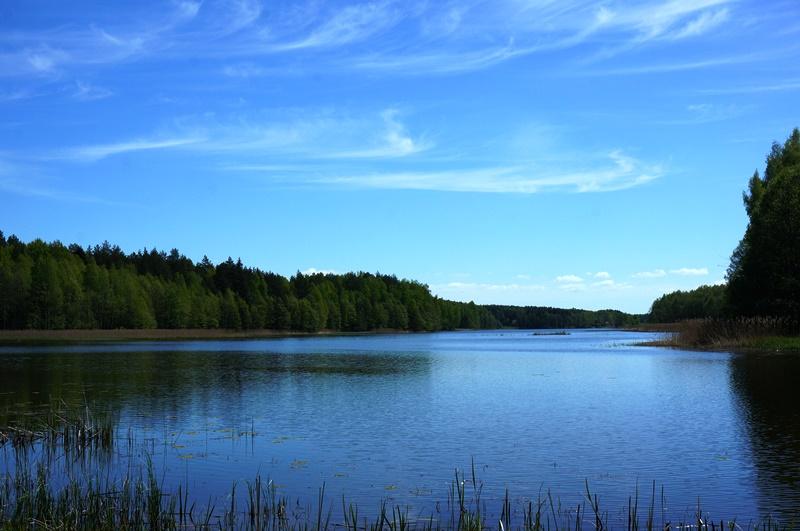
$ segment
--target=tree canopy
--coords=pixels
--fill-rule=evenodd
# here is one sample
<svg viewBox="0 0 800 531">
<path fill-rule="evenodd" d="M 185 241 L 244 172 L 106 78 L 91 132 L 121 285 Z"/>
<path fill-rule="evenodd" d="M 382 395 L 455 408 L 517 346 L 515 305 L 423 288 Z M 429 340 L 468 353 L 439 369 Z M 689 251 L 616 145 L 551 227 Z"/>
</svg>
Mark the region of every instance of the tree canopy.
<svg viewBox="0 0 800 531">
<path fill-rule="evenodd" d="M 795 129 L 783 145 L 775 143 L 766 158 L 766 167 L 762 178 L 757 171 L 749 181 L 749 190 L 743 194 L 744 204 L 749 218 L 749 222 L 744 236 L 733 253 L 727 275 L 729 286 L 730 302 L 737 313 L 744 315 L 762 315 L 800 317 L 800 130 Z"/>
<path fill-rule="evenodd" d="M 0 234 L 0 327 L 5 329 L 122 328 L 207 328 L 292 330 L 312 332 L 324 329 L 351 331 L 386 329 L 425 331 L 461 328 L 489 328 L 497 326 L 497 320 L 484 308 L 474 304 L 449 301 L 433 296 L 426 285 L 393 276 L 360 272 L 340 275 L 297 273 L 289 279 L 277 274 L 247 267 L 239 260 L 229 259 L 215 266 L 205 257 L 196 264 L 173 248 L 169 253 L 152 249 L 126 254 L 117 246 L 108 243 L 86 248 L 73 244 L 67 247 L 58 242 L 48 243 L 38 240 L 25 244 L 13 235 L 7 239 Z"/>
<path fill-rule="evenodd" d="M 685 319 L 691 319 L 711 317 L 718 318 L 726 316 L 728 312 L 727 305 L 727 288 L 723 285 L 706 285 L 687 291 L 680 290 L 661 296 L 653 302 L 648 318 L 649 322 L 662 323 L 673 322 Z"/>
</svg>

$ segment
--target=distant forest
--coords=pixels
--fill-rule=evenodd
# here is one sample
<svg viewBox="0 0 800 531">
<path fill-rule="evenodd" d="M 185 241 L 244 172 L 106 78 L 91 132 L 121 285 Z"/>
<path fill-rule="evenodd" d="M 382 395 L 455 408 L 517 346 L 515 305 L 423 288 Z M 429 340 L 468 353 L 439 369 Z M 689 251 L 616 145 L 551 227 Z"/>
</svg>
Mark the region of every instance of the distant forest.
<svg viewBox="0 0 800 531">
<path fill-rule="evenodd" d="M 487 329 L 504 327 L 547 328 L 618 326 L 635 323 L 637 317 L 610 310 L 597 312 L 534 307 L 486 306 L 445 300 L 432 295 L 426 285 L 388 275 L 364 273 L 295 275 L 290 278 L 246 266 L 239 260 L 228 259 L 215 265 L 206 256 L 197 264 L 175 249 L 168 252 L 147 249 L 127 254 L 118 246 L 106 243 L 87 247 L 35 240 L 26 244 L 13 235 L 7 238 L 0 231 L 0 329 L 224 328 L 229 329 L 266 329 L 309 332 L 328 330 L 353 332 L 386 329 L 425 331 L 461 329 Z"/>
</svg>

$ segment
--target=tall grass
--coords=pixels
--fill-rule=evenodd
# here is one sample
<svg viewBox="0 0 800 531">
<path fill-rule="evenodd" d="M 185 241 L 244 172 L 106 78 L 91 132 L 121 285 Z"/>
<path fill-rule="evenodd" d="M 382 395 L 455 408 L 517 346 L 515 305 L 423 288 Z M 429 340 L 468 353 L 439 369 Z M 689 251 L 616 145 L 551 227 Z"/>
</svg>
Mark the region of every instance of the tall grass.
<svg viewBox="0 0 800 531">
<path fill-rule="evenodd" d="M 69 455 L 92 458 L 121 450 L 130 451 L 133 440 L 116 437 L 110 423 L 94 419 L 87 408 L 81 415 L 68 417 L 60 409 L 35 429 L 4 428 L 7 444 L 2 449 L 7 459 L 0 480 L 0 529 L 130 530 L 137 529 L 171 530 L 182 529 L 242 529 L 264 531 L 483 531 L 604 530 L 622 528 L 632 531 L 645 530 L 772 530 L 793 529 L 793 524 L 771 520 L 743 526 L 733 520 L 711 520 L 698 505 L 695 515 L 678 521 L 670 521 L 665 516 L 665 497 L 662 489 L 658 497 L 655 482 L 648 496 L 640 496 L 638 487 L 625 506 L 609 512 L 586 480 L 583 500 L 570 507 L 563 506 L 549 491 L 529 500 L 513 502 L 507 488 L 497 517 L 489 509 L 482 495 L 484 486 L 473 464 L 468 473 L 456 470 L 445 501 L 424 515 L 410 506 L 390 505 L 386 499 L 376 507 L 363 508 L 342 498 L 340 512 L 333 510 L 339 504 L 327 498 L 325 483 L 319 488 L 316 500 L 309 502 L 280 495 L 274 483 L 258 474 L 242 485 L 234 483 L 222 497 L 205 500 L 196 499 L 189 491 L 189 480 L 167 490 L 155 471 L 148 453 L 144 452 L 139 466 L 127 466 L 122 476 L 111 470 L 114 460 L 96 458 L 87 468 L 85 459 L 71 459 Z M 609 514 L 626 516 L 610 518 Z"/>
<path fill-rule="evenodd" d="M 765 317 L 740 317 L 738 318 L 712 318 L 688 320 L 682 321 L 672 326 L 672 333 L 663 339 L 649 343 L 656 345 L 695 348 L 722 348 L 757 347 L 771 343 L 777 346 L 784 344 L 792 344 L 791 340 L 776 342 L 774 338 L 792 338 L 800 335 L 800 326 L 796 320 L 787 318 Z"/>
<path fill-rule="evenodd" d="M 0 447 L 10 443 L 14 448 L 23 449 L 39 442 L 48 447 L 60 447 L 66 452 L 102 449 L 109 450 L 113 449 L 115 432 L 111 417 L 94 414 L 87 405 L 77 408 L 61 402 L 53 404 L 43 415 L 25 416 L 9 422 L 4 426 L 0 426 Z"/>
<path fill-rule="evenodd" d="M 57 489 L 50 486 L 47 466 L 39 465 L 33 470 L 25 467 L 19 468 L 14 476 L 6 476 L 0 483 L 0 529 L 85 529 L 112 530 L 152 529 L 159 530 L 188 529 L 241 529 L 261 531 L 432 531 L 481 531 L 495 529 L 502 531 L 597 530 L 624 529 L 628 531 L 679 530 L 776 530 L 793 529 L 792 525 L 772 520 L 742 526 L 734 520 L 711 520 L 699 508 L 691 519 L 674 522 L 657 519 L 655 485 L 649 501 L 642 508 L 638 492 L 629 498 L 625 521 L 612 520 L 586 482 L 585 500 L 572 508 L 562 507 L 549 493 L 515 508 L 506 492 L 500 518 L 487 520 L 474 479 L 466 482 L 459 474 L 450 486 L 454 496 L 445 511 L 434 511 L 427 515 L 413 514 L 410 507 L 381 502 L 376 511 L 362 515 L 359 505 L 342 500 L 342 514 L 332 518 L 333 504 L 325 498 L 325 486 L 320 487 L 315 503 L 309 506 L 279 495 L 274 484 L 258 475 L 246 484 L 246 496 L 241 506 L 237 504 L 237 485 L 233 485 L 225 503 L 190 501 L 188 490 L 182 485 L 172 492 L 164 491 L 150 464 L 140 475 L 126 477 L 118 481 L 106 481 L 99 475 L 83 480 L 73 479 Z"/>
</svg>

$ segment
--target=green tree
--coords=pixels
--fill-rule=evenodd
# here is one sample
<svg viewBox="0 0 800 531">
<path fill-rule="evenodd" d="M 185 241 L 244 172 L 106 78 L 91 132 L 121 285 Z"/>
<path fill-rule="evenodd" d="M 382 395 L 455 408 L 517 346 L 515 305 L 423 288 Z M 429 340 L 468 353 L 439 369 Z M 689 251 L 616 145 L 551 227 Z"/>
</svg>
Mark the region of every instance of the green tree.
<svg viewBox="0 0 800 531">
<path fill-rule="evenodd" d="M 766 159 L 766 167 L 763 178 L 756 172 L 750 180 L 748 190 L 743 197 L 749 221 L 745 234 L 732 255 L 727 274 L 730 300 L 736 312 L 745 315 L 764 315 L 800 317 L 800 130 L 795 129 L 783 145 L 774 143 Z"/>
</svg>

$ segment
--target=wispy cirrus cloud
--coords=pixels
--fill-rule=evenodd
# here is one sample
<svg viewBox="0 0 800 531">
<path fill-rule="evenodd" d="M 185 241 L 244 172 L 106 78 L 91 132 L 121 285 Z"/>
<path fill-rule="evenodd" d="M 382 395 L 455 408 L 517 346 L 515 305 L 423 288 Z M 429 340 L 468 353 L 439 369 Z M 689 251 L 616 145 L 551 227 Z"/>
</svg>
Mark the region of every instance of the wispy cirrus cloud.
<svg viewBox="0 0 800 531">
<path fill-rule="evenodd" d="M 98 65 L 133 60 L 172 60 L 176 58 L 249 58 L 257 62 L 249 69 L 251 73 L 266 67 L 256 60 L 278 54 L 328 54 L 336 50 L 337 54 L 317 63 L 317 67 L 354 68 L 406 74 L 446 74 L 483 69 L 519 57 L 581 47 L 589 49 L 583 56 L 605 59 L 649 43 L 668 43 L 705 36 L 732 21 L 733 0 L 649 0 L 635 4 L 612 2 L 599 5 L 581 0 L 558 2 L 528 2 L 406 3 L 389 0 L 335 5 L 301 2 L 275 5 L 268 9 L 258 0 L 173 1 L 163 14 L 154 15 L 132 10 L 131 16 L 123 15 L 112 24 L 97 25 L 87 14 L 84 25 L 0 36 L 8 51 L 0 55 L 0 70 L 7 75 L 50 75 L 72 66 Z M 698 59 L 693 68 L 723 63 Z M 365 43 L 369 43 L 370 53 L 363 52 Z"/>
<path fill-rule="evenodd" d="M 404 124 L 398 121 L 399 110 L 395 109 L 388 109 L 380 113 L 386 129 L 374 136 L 374 145 L 366 149 L 339 152 L 330 154 L 331 158 L 372 158 L 403 157 L 425 151 L 431 147 L 431 143 L 425 139 L 415 139 L 408 132 Z"/>
<path fill-rule="evenodd" d="M 379 112 L 353 114 L 322 110 L 272 110 L 242 114 L 233 113 L 227 116 L 197 115 L 184 117 L 162 127 L 159 133 L 116 142 L 72 147 L 61 150 L 51 157 L 88 162 L 100 160 L 113 155 L 138 151 L 178 149 L 209 153 L 261 156 L 266 154 L 279 155 L 286 158 L 283 164 L 228 164 L 229 169 L 257 171 L 289 171 L 291 166 L 297 171 L 310 169 L 307 159 L 334 159 L 338 160 L 400 158 L 420 153 L 434 145 L 422 136 L 413 136 L 400 118 L 400 111 L 392 107 Z"/>
<path fill-rule="evenodd" d="M 119 206 L 121 203 L 110 201 L 94 195 L 79 193 L 66 186 L 58 186 L 54 179 L 42 174 L 38 167 L 9 160 L 0 153 L 0 191 L 19 196 L 59 201 Z"/>
<path fill-rule="evenodd" d="M 506 193 L 530 194 L 548 191 L 568 191 L 581 193 L 618 191 L 646 184 L 661 176 L 663 171 L 660 167 L 647 165 L 618 151 L 612 151 L 596 167 L 577 169 L 571 172 L 557 172 L 546 169 L 533 169 L 522 167 L 492 167 L 473 169 L 437 171 L 379 172 L 357 175 L 338 175 L 317 177 L 313 180 L 318 183 L 356 187 L 454 192 Z"/>
<path fill-rule="evenodd" d="M 732 55 L 675 62 L 637 64 L 629 66 L 595 69 L 576 69 L 573 74 L 579 76 L 616 76 L 658 74 L 707 69 L 754 62 L 764 59 L 763 55 L 750 53 Z"/>
<path fill-rule="evenodd" d="M 729 11 L 726 7 L 721 9 L 705 11 L 698 16 L 687 23 L 671 37 L 677 39 L 699 36 L 724 23 L 729 19 Z"/>
<path fill-rule="evenodd" d="M 334 12 L 310 31 L 307 35 L 297 40 L 273 44 L 270 51 L 289 51 L 313 48 L 327 48 L 341 46 L 362 41 L 377 33 L 385 30 L 397 22 L 402 16 L 400 10 L 389 2 L 370 2 L 346 6 Z"/>
<path fill-rule="evenodd" d="M 134 152 L 167 149 L 181 147 L 197 143 L 202 141 L 202 139 L 196 138 L 178 138 L 152 139 L 143 138 L 122 142 L 81 146 L 67 149 L 53 156 L 53 158 L 59 158 L 68 159 L 85 162 L 91 162 L 103 159 L 110 156 Z"/>
<path fill-rule="evenodd" d="M 749 94 L 779 92 L 800 90 L 800 80 L 796 79 L 788 79 L 790 80 L 778 81 L 771 83 L 767 83 L 729 87 L 713 89 L 702 89 L 697 92 L 701 94 L 718 95 L 726 95 Z"/>
</svg>

